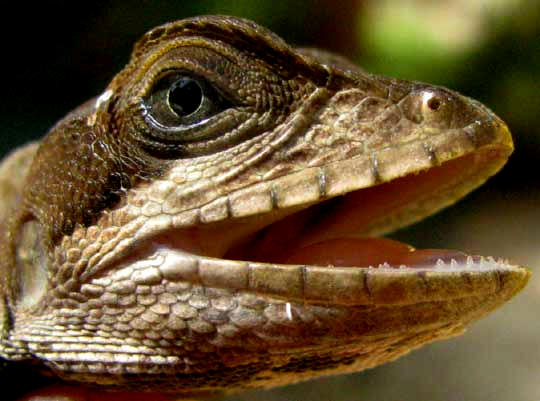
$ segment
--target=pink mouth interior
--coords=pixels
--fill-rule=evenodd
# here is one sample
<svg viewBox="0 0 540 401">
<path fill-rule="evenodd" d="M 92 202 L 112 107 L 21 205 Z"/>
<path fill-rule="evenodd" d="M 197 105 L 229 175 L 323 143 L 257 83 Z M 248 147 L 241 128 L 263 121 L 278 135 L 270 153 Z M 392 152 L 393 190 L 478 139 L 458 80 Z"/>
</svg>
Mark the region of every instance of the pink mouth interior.
<svg viewBox="0 0 540 401">
<path fill-rule="evenodd" d="M 474 184 L 483 168 L 499 155 L 496 149 L 466 155 L 414 174 L 410 174 L 382 184 L 348 193 L 284 215 L 279 213 L 223 222 L 213 225 L 192 227 L 164 233 L 154 238 L 152 242 L 199 255 L 234 260 L 281 264 L 347 267 L 408 267 L 412 268 L 433 267 L 440 261 L 448 263 L 454 260 L 458 263 L 466 262 L 469 255 L 455 250 L 433 249 L 417 250 L 406 244 L 383 238 L 367 238 L 372 231 L 379 232 L 397 228 L 405 223 L 422 218 L 448 202 L 447 198 L 453 199 L 461 196 L 464 192 L 461 185 L 470 181 Z M 465 185 L 465 193 L 472 185 Z"/>
<path fill-rule="evenodd" d="M 439 260 L 448 264 L 452 259 L 458 262 L 465 262 L 468 255 L 455 250 L 433 249 L 418 250 L 409 245 L 383 238 L 366 236 L 375 222 L 384 221 L 389 216 L 395 216 L 402 212 L 406 214 L 424 199 L 436 197 L 446 189 L 461 182 L 487 162 L 485 158 L 494 157 L 488 152 L 477 154 L 469 154 L 415 174 L 411 174 L 386 183 L 352 192 L 340 197 L 334 198 L 293 214 L 262 229 L 236 247 L 230 247 L 223 257 L 231 259 L 283 264 L 300 264 L 322 266 L 357 267 L 376 267 L 383 265 L 393 267 L 434 267 Z M 396 221 L 390 217 L 389 221 Z"/>
<path fill-rule="evenodd" d="M 324 266 L 349 267 L 353 266 L 366 267 L 370 266 L 377 267 L 386 263 L 391 267 L 396 267 L 404 266 L 409 268 L 434 266 L 440 260 L 448 264 L 452 259 L 458 262 L 465 262 L 467 258 L 466 254 L 460 251 L 439 249 L 429 249 L 417 250 L 407 244 L 384 238 L 338 238 L 295 249 L 283 255 L 279 263 L 288 264 L 302 264 Z"/>
</svg>

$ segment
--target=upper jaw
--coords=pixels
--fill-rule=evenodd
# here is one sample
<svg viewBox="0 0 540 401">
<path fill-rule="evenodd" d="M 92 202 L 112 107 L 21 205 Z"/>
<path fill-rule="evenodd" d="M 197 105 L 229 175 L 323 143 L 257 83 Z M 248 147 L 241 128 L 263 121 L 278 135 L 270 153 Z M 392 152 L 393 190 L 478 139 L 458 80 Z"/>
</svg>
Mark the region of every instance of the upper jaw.
<svg viewBox="0 0 540 401">
<path fill-rule="evenodd" d="M 161 261 L 155 266 L 157 275 L 167 280 L 195 282 L 205 287 L 244 291 L 295 301 L 341 305 L 399 305 L 467 298 L 494 298 L 501 304 L 520 290 L 528 280 L 528 271 L 507 261 L 440 252 L 418 260 L 412 265 L 405 263 L 385 263 L 382 258 L 373 263 L 336 265 L 332 263 L 288 263 L 285 254 L 338 238 L 379 234 L 416 220 L 451 203 L 481 183 L 501 167 L 511 151 L 512 145 L 507 127 L 497 119 L 489 116 L 485 122 L 476 121 L 462 129 L 449 130 L 444 135 L 431 137 L 429 141 L 406 143 L 401 146 L 383 149 L 370 157 L 358 157 L 304 170 L 266 182 L 263 187 L 245 188 L 227 197 L 228 203 L 216 202 L 206 205 L 196 227 L 182 226 L 182 216 L 164 225 L 162 219 L 148 219 L 143 227 L 132 238 L 139 248 L 125 260 L 113 263 L 121 276 L 135 265 L 142 267 L 148 261 Z M 205 220 L 205 216 L 215 216 L 224 204 L 229 219 L 215 222 Z"/>
<path fill-rule="evenodd" d="M 463 127 L 434 131 L 429 135 L 421 134 L 419 139 L 408 141 L 351 157 L 311 166 L 234 190 L 215 199 L 202 207 L 176 211 L 174 217 L 168 216 L 175 208 L 165 215 L 148 216 L 114 253 L 107 255 L 84 275 L 90 277 L 124 257 L 141 244 L 162 237 L 168 245 L 185 252 L 203 256 L 247 260 L 255 262 L 284 262 L 275 256 L 285 244 L 290 248 L 305 247 L 325 240 L 344 237 L 380 235 L 416 221 L 452 203 L 482 183 L 502 166 L 512 150 L 512 141 L 507 127 L 487 109 L 472 102 L 467 118 L 470 123 Z M 324 121 L 324 113 L 319 118 Z"/>
</svg>

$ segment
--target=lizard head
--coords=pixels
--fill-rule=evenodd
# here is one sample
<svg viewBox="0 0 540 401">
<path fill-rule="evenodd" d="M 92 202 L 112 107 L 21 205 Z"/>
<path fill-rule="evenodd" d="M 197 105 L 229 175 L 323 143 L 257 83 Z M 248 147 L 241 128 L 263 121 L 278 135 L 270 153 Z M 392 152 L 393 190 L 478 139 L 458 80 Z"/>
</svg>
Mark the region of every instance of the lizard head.
<svg viewBox="0 0 540 401">
<path fill-rule="evenodd" d="M 457 251 L 421 250 L 376 236 L 418 220 L 458 200 L 501 169 L 513 148 L 507 125 L 481 104 L 445 88 L 371 75 L 341 57 L 310 49 L 293 49 L 274 34 L 249 21 L 226 17 L 201 17 L 164 25 L 147 33 L 135 47 L 129 65 L 115 77 L 101 96 L 82 105 L 53 127 L 31 159 L 17 210 L 7 224 L 5 239 L 10 255 L 5 290 L 12 319 L 4 325 L 1 354 L 21 360 L 34 358 L 63 378 L 102 385 L 176 392 L 219 391 L 278 385 L 327 374 L 361 370 L 393 359 L 425 343 L 461 333 L 465 326 L 508 300 L 525 285 L 529 272 L 504 260 L 471 256 Z"/>
</svg>

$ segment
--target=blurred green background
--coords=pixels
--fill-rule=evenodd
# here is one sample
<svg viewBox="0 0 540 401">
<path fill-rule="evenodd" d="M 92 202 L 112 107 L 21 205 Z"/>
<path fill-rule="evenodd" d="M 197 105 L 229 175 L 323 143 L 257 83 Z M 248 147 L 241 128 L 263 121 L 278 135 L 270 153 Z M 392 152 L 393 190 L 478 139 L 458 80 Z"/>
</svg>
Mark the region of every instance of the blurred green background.
<svg viewBox="0 0 540 401">
<path fill-rule="evenodd" d="M 540 266 L 540 2 L 535 0 L 450 0 L 442 2 L 423 0 L 389 1 L 378 0 L 238 1 L 158 1 L 48 2 L 44 4 L 21 4 L 2 14 L 2 99 L 0 113 L 1 155 L 27 141 L 41 137 L 52 124 L 81 102 L 100 93 L 117 71 L 127 62 L 132 44 L 147 30 L 158 24 L 200 14 L 226 14 L 250 18 L 274 31 L 291 43 L 325 48 L 344 54 L 372 72 L 444 85 L 482 101 L 506 121 L 514 135 L 517 150 L 502 172 L 459 204 L 392 236 L 418 246 L 456 248 L 474 253 L 508 257 L 535 270 Z M 261 391 L 230 397 L 229 400 L 511 400 L 540 400 L 540 278 L 535 273 L 528 288 L 508 305 L 472 327 L 465 336 L 425 347 L 391 364 L 358 374 L 329 378 L 265 392 Z"/>
</svg>

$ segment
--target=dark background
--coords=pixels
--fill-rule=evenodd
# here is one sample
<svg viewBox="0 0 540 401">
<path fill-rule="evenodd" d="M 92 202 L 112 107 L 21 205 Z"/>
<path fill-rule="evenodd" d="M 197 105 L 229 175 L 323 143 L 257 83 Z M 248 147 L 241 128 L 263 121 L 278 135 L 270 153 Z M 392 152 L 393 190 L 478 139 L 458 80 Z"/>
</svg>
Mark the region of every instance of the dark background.
<svg viewBox="0 0 540 401">
<path fill-rule="evenodd" d="M 115 73 L 127 62 L 132 45 L 144 32 L 158 24 L 200 14 L 227 14 L 250 18 L 276 32 L 290 43 L 327 48 L 346 55 L 370 71 L 402 78 L 426 81 L 450 87 L 485 103 L 506 121 L 514 134 L 516 151 L 502 172 L 459 204 L 413 227 L 396 233 L 394 237 L 421 247 L 453 247 L 476 253 L 508 257 L 534 269 L 540 265 L 540 2 L 533 0 L 456 0 L 441 2 L 415 0 L 399 1 L 247 1 L 166 1 L 50 2 L 38 5 L 24 3 L 2 12 L 1 36 L 2 56 L 2 96 L 0 114 L 0 151 L 2 155 L 19 145 L 42 136 L 52 124 L 83 101 L 101 93 Z M 318 381 L 276 390 L 232 397 L 231 400 L 421 400 L 501 400 L 540 399 L 540 279 L 535 275 L 525 291 L 507 306 L 474 326 L 466 336 L 426 347 L 394 363 L 366 372 Z"/>
</svg>

